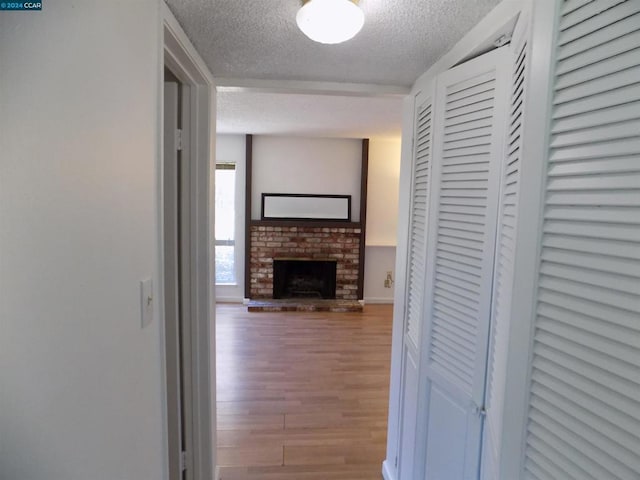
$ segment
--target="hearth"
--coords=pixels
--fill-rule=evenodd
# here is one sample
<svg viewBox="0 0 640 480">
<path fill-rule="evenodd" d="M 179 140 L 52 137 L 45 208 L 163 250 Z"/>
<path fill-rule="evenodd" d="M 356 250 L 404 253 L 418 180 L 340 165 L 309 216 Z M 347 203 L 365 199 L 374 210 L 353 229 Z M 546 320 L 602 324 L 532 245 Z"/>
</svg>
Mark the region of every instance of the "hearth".
<svg viewBox="0 0 640 480">
<path fill-rule="evenodd" d="M 336 299 L 336 260 L 296 259 L 273 259 L 273 299 L 298 298 Z"/>
</svg>

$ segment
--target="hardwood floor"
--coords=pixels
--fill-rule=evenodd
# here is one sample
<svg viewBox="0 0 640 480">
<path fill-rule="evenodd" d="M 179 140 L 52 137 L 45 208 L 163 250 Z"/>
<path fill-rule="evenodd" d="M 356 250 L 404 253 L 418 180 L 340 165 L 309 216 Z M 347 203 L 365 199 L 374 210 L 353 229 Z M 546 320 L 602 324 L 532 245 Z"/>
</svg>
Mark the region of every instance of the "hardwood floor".
<svg viewBox="0 0 640 480">
<path fill-rule="evenodd" d="M 222 305 L 217 306 L 217 375 L 218 443 L 217 460 L 223 480 L 380 480 L 386 442 L 392 312 L 391 305 L 366 306 L 363 313 L 304 313 L 300 312 L 250 313 L 242 305 Z"/>
</svg>

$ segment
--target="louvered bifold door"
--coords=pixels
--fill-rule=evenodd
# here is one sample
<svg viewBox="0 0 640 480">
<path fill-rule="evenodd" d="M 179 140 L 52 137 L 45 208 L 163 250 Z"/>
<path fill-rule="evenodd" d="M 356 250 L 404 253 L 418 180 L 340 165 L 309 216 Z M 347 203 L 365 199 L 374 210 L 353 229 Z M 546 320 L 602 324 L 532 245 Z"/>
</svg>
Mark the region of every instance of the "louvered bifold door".
<svg viewBox="0 0 640 480">
<path fill-rule="evenodd" d="M 528 76 L 527 21 L 523 20 L 525 26 L 514 35 L 511 48 L 512 54 L 510 82 L 504 157 L 501 174 L 500 198 L 492 306 L 491 336 L 489 345 L 487 390 L 485 396 L 486 422 L 484 436 L 482 478 L 488 480 L 497 479 L 497 467 L 500 461 L 502 436 L 505 386 L 509 333 L 513 307 L 511 301 L 513 286 L 515 252 L 516 248 L 515 241 L 522 155 L 522 138 L 524 103 L 526 80 Z"/>
<path fill-rule="evenodd" d="M 417 107 L 416 128 L 414 140 L 414 162 L 412 180 L 412 192 L 410 230 L 410 239 L 406 309 L 406 342 L 418 352 L 419 342 L 422 323 L 425 268 L 426 242 L 426 225 L 427 217 L 431 138 L 431 119 L 432 111 L 430 99 L 427 99 Z"/>
<path fill-rule="evenodd" d="M 418 408 L 418 373 L 420 338 L 424 316 L 423 309 L 426 245 L 426 231 L 431 160 L 432 122 L 432 107 L 431 96 L 420 92 L 416 97 L 411 190 L 408 254 L 405 307 L 405 327 L 403 352 L 402 397 L 399 470 L 400 478 L 410 478 L 415 456 L 416 419 Z"/>
<path fill-rule="evenodd" d="M 485 384 L 497 215 L 505 122 L 509 53 L 506 47 L 489 53 L 449 70 L 437 78 L 432 195 L 428 240 L 426 314 L 422 362 L 426 376 L 425 389 L 427 412 L 425 478 L 455 480 L 477 478 L 479 465 Z"/>
<path fill-rule="evenodd" d="M 640 1 L 564 1 L 560 8 L 556 45 L 548 159 L 546 169 L 544 205 L 529 402 L 525 463 L 526 479 L 640 480 Z"/>
</svg>

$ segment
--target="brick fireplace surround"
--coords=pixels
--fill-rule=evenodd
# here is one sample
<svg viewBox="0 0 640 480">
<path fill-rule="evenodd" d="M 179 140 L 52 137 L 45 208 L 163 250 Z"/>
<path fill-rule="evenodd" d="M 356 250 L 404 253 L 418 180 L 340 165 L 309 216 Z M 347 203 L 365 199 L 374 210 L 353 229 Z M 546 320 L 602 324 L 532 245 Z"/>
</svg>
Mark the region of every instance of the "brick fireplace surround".
<svg viewBox="0 0 640 480">
<path fill-rule="evenodd" d="M 273 259 L 286 257 L 292 259 L 336 259 L 336 300 L 357 300 L 360 256 L 360 249 L 362 229 L 353 227 L 337 228 L 306 226 L 261 226 L 251 225 L 250 230 L 250 294 L 252 299 L 270 299 L 273 295 Z"/>
</svg>

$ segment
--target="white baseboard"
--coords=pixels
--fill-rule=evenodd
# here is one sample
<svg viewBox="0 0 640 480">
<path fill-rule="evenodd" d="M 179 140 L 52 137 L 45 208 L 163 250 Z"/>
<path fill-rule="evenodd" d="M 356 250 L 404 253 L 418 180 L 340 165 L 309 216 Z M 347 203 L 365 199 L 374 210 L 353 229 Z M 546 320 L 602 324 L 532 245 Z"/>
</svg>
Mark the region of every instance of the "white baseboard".
<svg viewBox="0 0 640 480">
<path fill-rule="evenodd" d="M 233 303 L 242 304 L 243 302 L 243 298 L 241 297 L 235 297 L 217 296 L 215 300 L 216 300 L 216 303 Z"/>
<path fill-rule="evenodd" d="M 393 297 L 365 297 L 364 300 L 365 304 L 392 304 L 395 302 L 394 301 Z"/>
<path fill-rule="evenodd" d="M 391 297 L 387 298 L 383 297 L 368 297 L 358 301 L 363 305 L 368 304 L 393 304 L 395 300 Z M 216 303 L 229 303 L 242 304 L 247 305 L 250 300 L 240 297 L 216 296 Z"/>
<path fill-rule="evenodd" d="M 385 460 L 382 465 L 382 475 L 384 479 L 385 480 L 396 480 L 394 469 L 391 468 L 388 462 L 388 460 Z"/>
</svg>

